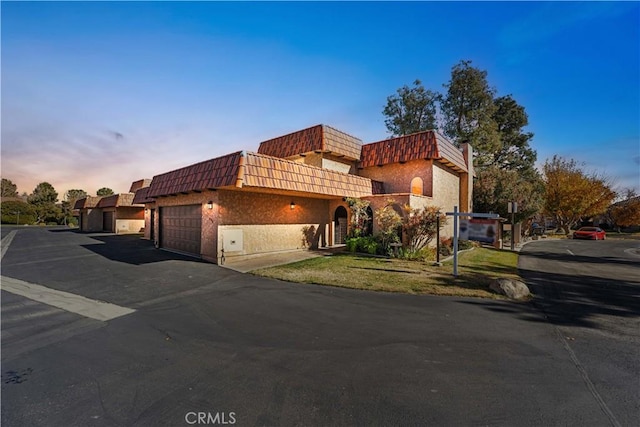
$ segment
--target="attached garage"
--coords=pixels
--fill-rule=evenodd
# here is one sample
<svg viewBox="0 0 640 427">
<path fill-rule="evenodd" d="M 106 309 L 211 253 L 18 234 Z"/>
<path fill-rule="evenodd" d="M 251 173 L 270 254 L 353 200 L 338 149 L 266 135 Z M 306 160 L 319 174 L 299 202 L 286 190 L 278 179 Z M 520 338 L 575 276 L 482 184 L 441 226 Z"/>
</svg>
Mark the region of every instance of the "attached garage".
<svg viewBox="0 0 640 427">
<path fill-rule="evenodd" d="M 201 255 L 202 205 L 199 204 L 195 205 L 171 206 L 160 208 L 160 247 L 167 249 L 199 256 Z"/>
</svg>

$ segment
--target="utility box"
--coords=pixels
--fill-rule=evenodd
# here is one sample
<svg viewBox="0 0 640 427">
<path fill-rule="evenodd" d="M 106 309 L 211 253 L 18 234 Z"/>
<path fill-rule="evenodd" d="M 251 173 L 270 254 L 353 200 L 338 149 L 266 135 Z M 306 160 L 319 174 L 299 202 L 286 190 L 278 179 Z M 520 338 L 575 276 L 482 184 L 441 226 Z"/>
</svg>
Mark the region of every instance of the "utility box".
<svg viewBox="0 0 640 427">
<path fill-rule="evenodd" d="M 232 252 L 243 252 L 243 229 L 228 229 L 223 231 L 223 248 L 225 253 Z"/>
</svg>

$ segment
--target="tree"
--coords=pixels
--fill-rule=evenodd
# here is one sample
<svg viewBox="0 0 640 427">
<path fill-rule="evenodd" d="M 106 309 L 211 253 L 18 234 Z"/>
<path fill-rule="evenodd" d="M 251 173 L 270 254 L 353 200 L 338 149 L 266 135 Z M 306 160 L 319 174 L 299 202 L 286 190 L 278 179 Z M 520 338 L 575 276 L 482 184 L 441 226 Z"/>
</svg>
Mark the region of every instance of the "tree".
<svg viewBox="0 0 640 427">
<path fill-rule="evenodd" d="M 596 174 L 586 174 L 574 159 L 568 160 L 555 155 L 551 161 L 547 160 L 543 166 L 545 187 L 546 192 L 544 209 L 546 213 L 553 216 L 560 227 L 568 234 L 571 228 L 584 218 L 589 218 L 604 213 L 616 196 L 607 179 Z"/>
<path fill-rule="evenodd" d="M 36 222 L 36 214 L 33 206 L 23 201 L 15 200 L 1 203 L 1 222 L 7 224 L 13 224 L 17 225 L 24 224 L 32 224 Z"/>
<path fill-rule="evenodd" d="M 18 197 L 17 187 L 12 181 L 8 179 L 2 178 L 1 181 L 1 197 Z"/>
<path fill-rule="evenodd" d="M 640 225 L 640 197 L 636 196 L 615 204 L 610 207 L 608 212 L 619 232 L 621 227 L 626 227 Z M 636 194 L 634 192 L 630 194 Z"/>
<path fill-rule="evenodd" d="M 413 209 L 407 204 L 404 209 L 407 214 L 404 219 L 402 227 L 403 232 L 407 240 L 410 252 L 416 252 L 428 246 L 436 235 L 438 230 L 438 216 L 440 219 L 440 229 L 446 224 L 447 218 L 445 214 L 439 212 L 441 208 L 432 206 L 422 209 Z"/>
<path fill-rule="evenodd" d="M 489 164 L 510 170 L 523 171 L 527 169 L 534 169 L 537 156 L 536 152 L 531 148 L 529 144 L 533 137 L 533 133 L 528 132 L 524 132 L 523 128 L 528 125 L 528 117 L 524 108 L 517 103 L 511 95 L 495 98 L 494 103 L 496 108 L 492 117 L 496 124 L 498 133 L 500 138 L 500 146 L 493 154 Z"/>
<path fill-rule="evenodd" d="M 97 196 L 109 196 L 115 194 L 113 190 L 109 188 L 105 187 L 98 189 L 97 193 Z"/>
<path fill-rule="evenodd" d="M 388 97 L 386 105 L 383 110 L 383 114 L 387 117 L 385 120 L 385 124 L 389 132 L 394 136 L 406 135 L 436 128 L 436 104 L 439 97 L 437 93 L 425 89 L 422 85 L 420 80 L 415 80 L 412 88 L 405 86 L 397 90 L 397 94 Z"/>
<path fill-rule="evenodd" d="M 389 253 L 390 243 L 399 242 L 401 237 L 398 233 L 398 229 L 400 229 L 402 225 L 402 217 L 394 208 L 395 201 L 392 199 L 388 199 L 383 207 L 376 209 L 374 216 L 379 227 L 380 233 L 380 239 L 383 250 L 385 253 Z"/>
<path fill-rule="evenodd" d="M 42 182 L 36 186 L 32 194 L 28 196 L 28 202 L 34 207 L 37 217 L 37 223 L 44 223 L 57 220 L 60 214 L 60 210 L 56 205 L 58 198 L 58 194 L 52 185 L 47 182 Z"/>
<path fill-rule="evenodd" d="M 441 108 L 444 118 L 444 133 L 456 143 L 469 142 L 477 152 L 475 164 L 478 168 L 491 163 L 492 155 L 501 148 L 499 132 L 494 117 L 497 108 L 494 102 L 495 89 L 491 88 L 487 81 L 487 72 L 471 66 L 471 61 L 461 61 L 452 68 L 450 81 L 443 86 L 448 90 L 441 103 Z"/>
<path fill-rule="evenodd" d="M 544 199 L 544 183 L 539 173 L 534 169 L 530 169 L 523 173 L 513 170 L 506 170 L 494 165 L 480 170 L 477 174 L 477 178 L 474 182 L 473 196 L 474 200 L 474 210 L 478 212 L 488 212 L 499 213 L 501 217 L 510 218 L 508 211 L 508 202 L 518 202 L 518 212 L 514 215 L 516 222 L 527 221 L 542 210 Z"/>
<path fill-rule="evenodd" d="M 367 225 L 371 219 L 369 213 L 370 202 L 368 201 L 356 198 L 346 198 L 346 201 L 351 210 L 351 218 L 350 237 L 360 237 L 368 234 Z"/>
<path fill-rule="evenodd" d="M 76 201 L 85 197 L 87 197 L 86 191 L 79 189 L 71 189 L 66 192 L 64 199 L 61 204 L 61 216 L 58 222 L 65 225 L 69 223 L 76 223 L 73 219 L 73 211 Z"/>
</svg>

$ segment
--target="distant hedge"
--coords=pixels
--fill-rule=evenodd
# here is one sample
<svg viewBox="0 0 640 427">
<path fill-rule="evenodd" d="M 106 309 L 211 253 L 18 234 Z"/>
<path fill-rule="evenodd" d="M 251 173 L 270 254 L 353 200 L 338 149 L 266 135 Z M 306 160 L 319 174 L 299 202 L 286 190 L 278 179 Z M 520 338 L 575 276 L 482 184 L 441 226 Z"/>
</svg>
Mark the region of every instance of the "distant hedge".
<svg viewBox="0 0 640 427">
<path fill-rule="evenodd" d="M 22 225 L 35 223 L 37 218 L 33 206 L 25 202 L 19 201 L 8 201 L 0 203 L 1 217 L 1 223 L 6 224 Z"/>
</svg>

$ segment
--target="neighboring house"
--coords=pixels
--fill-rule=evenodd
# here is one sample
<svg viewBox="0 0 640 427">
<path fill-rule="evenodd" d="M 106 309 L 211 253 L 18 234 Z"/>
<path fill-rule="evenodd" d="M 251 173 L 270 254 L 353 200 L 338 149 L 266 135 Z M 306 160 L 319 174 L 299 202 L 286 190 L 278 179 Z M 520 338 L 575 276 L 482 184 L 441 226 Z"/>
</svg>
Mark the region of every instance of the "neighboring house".
<svg viewBox="0 0 640 427">
<path fill-rule="evenodd" d="M 194 255 L 218 263 L 222 258 L 313 247 L 323 247 L 343 244 L 347 235 L 350 211 L 344 198 L 362 198 L 371 201 L 371 213 L 391 199 L 395 200 L 397 211 L 405 204 L 418 208 L 437 204 L 445 213 L 457 205 L 461 211 L 470 211 L 473 173 L 471 147 L 466 144 L 461 151 L 434 130 L 363 145 L 361 140 L 326 125 L 318 125 L 313 127 L 262 142 L 257 152 L 237 152 L 155 176 L 149 187 L 138 189 L 132 202 L 145 205 L 145 237 L 154 241 L 157 247 Z"/>
<path fill-rule="evenodd" d="M 95 232 L 103 230 L 103 223 L 102 212 L 100 209 L 96 209 L 97 205 L 101 199 L 101 197 L 88 196 L 77 200 L 74 206 L 74 210 L 77 211 L 79 220 L 79 230 L 85 232 Z"/>
<path fill-rule="evenodd" d="M 114 194 L 110 196 L 96 197 L 90 196 L 77 200 L 74 209 L 78 211 L 79 215 L 79 227 L 82 232 L 109 232 L 119 234 L 125 234 L 140 233 L 144 231 L 145 224 L 144 215 L 144 204 L 138 204 L 134 203 L 135 192 L 143 188 L 148 186 L 151 180 L 141 180 L 133 183 L 129 193 Z"/>
</svg>

